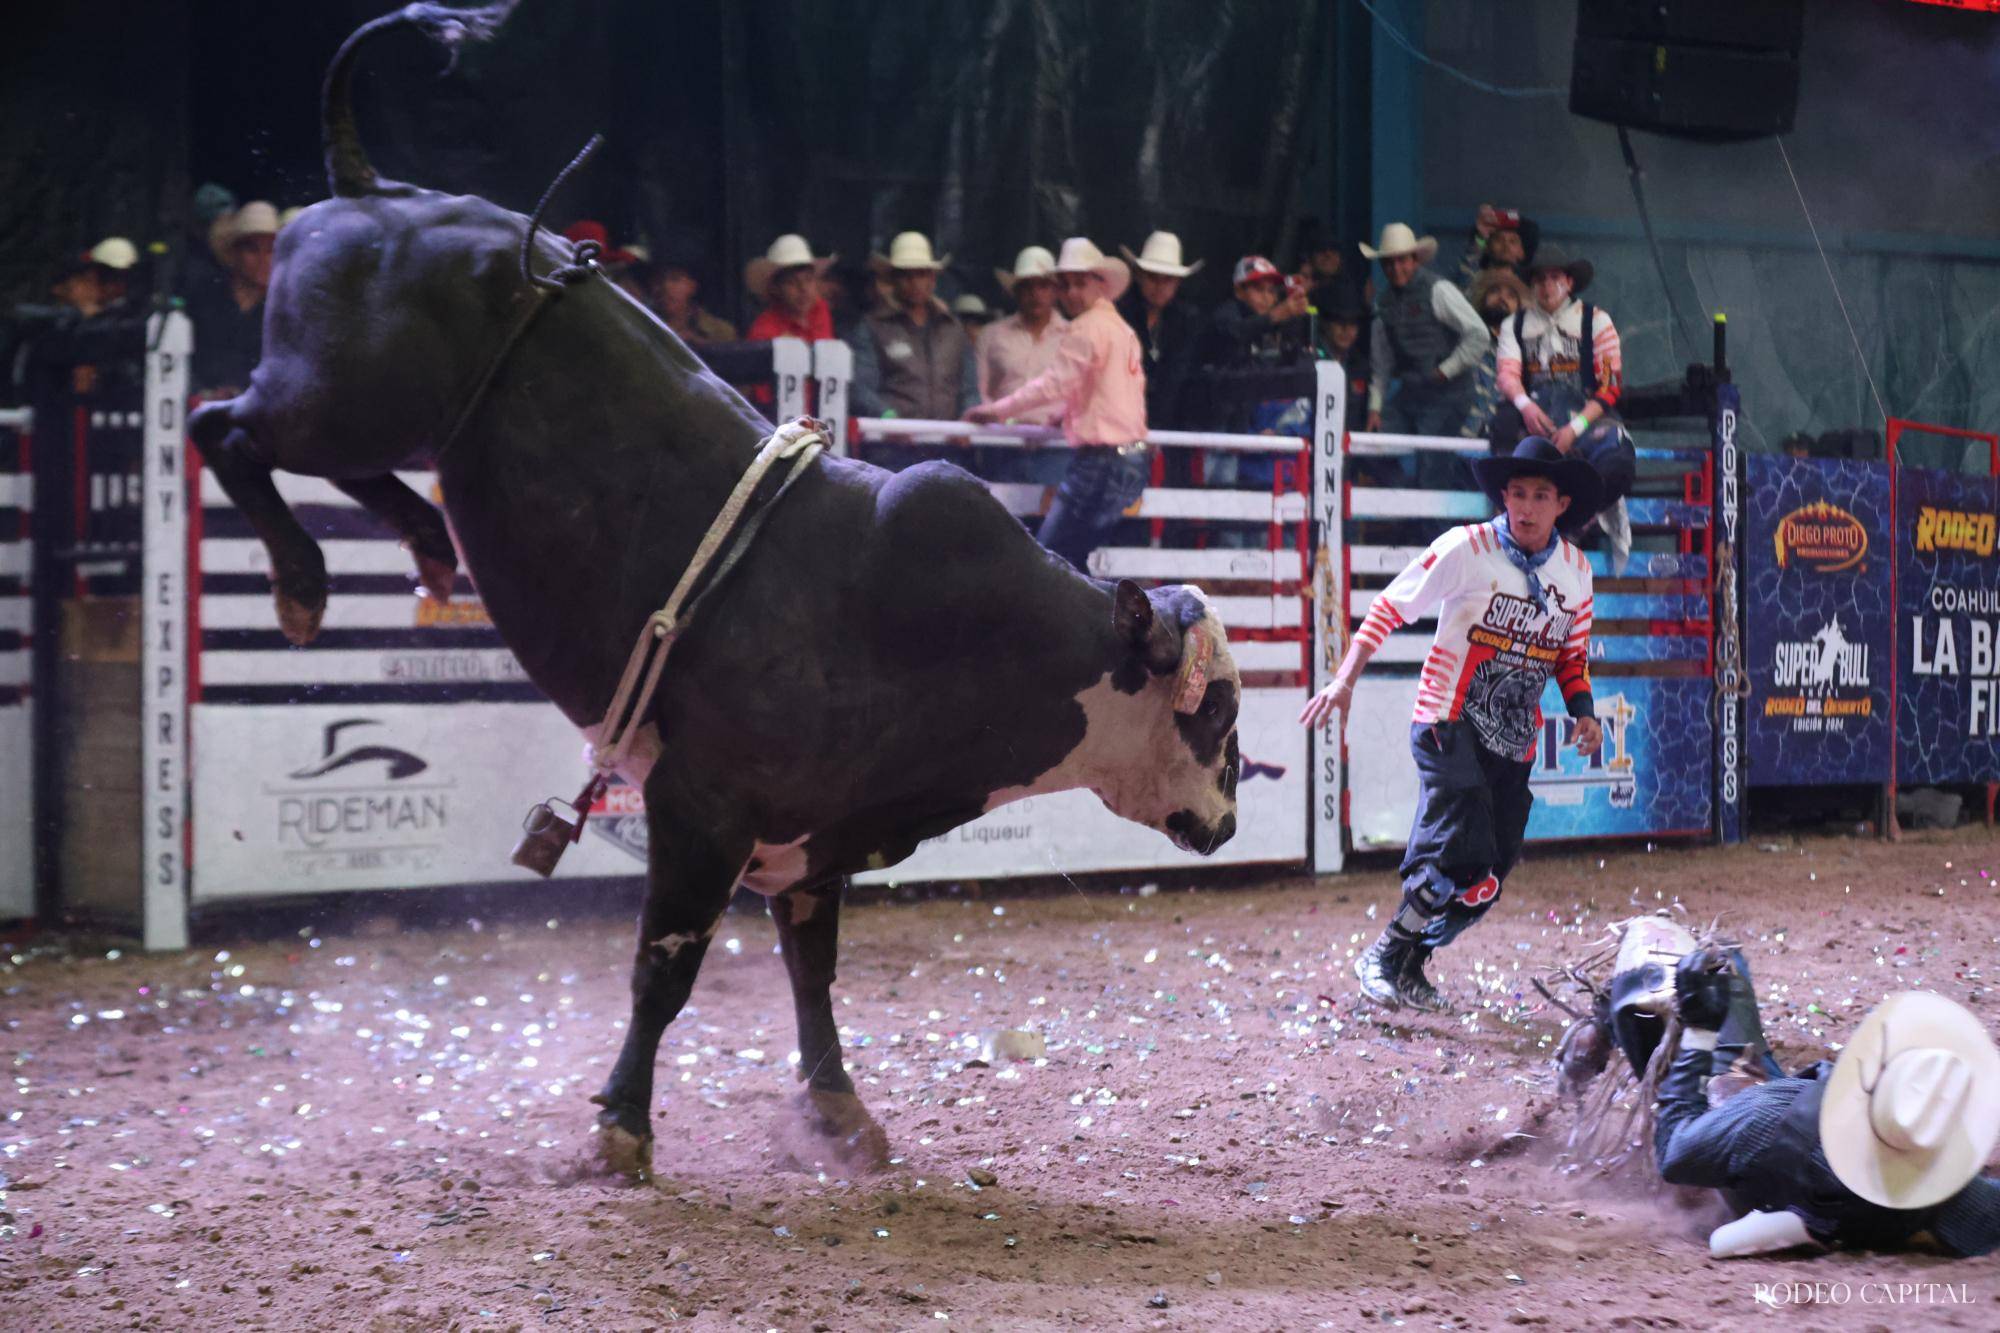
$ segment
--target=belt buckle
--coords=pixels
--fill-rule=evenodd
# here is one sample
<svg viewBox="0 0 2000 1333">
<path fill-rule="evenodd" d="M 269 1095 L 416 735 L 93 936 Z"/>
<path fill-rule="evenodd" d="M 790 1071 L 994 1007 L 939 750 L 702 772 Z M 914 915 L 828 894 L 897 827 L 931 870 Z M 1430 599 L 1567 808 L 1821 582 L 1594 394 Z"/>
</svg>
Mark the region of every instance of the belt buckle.
<svg viewBox="0 0 2000 1333">
<path fill-rule="evenodd" d="M 1117 452 L 1122 457 L 1129 457 L 1144 451 L 1149 443 L 1143 440 L 1117 445 Z"/>
</svg>

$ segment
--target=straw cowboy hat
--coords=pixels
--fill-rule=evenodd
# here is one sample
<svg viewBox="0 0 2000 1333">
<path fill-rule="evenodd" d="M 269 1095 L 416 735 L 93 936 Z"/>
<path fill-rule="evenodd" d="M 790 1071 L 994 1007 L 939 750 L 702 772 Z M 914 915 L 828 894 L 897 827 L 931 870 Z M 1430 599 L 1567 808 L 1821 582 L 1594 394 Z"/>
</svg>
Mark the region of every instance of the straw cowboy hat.
<svg viewBox="0 0 2000 1333">
<path fill-rule="evenodd" d="M 1533 263 L 1528 266 L 1528 277 L 1531 283 L 1537 274 L 1547 271 L 1559 271 L 1568 275 L 1572 280 L 1571 296 L 1579 294 L 1590 284 L 1594 276 L 1594 267 L 1589 261 L 1572 256 L 1559 246 L 1551 245 L 1540 249 Z"/>
<path fill-rule="evenodd" d="M 1011 294 L 1016 283 L 1022 280 L 1053 279 L 1056 271 L 1056 258 L 1047 248 L 1030 244 L 1019 252 L 1011 272 L 995 268 L 995 276 L 1003 290 Z"/>
<path fill-rule="evenodd" d="M 1427 264 L 1436 254 L 1439 244 L 1434 236 L 1416 237 L 1409 225 L 1399 222 L 1391 222 L 1382 229 L 1379 246 L 1372 248 L 1363 243 L 1359 247 L 1364 257 L 1372 260 L 1390 258 L 1411 254 L 1416 255 L 1419 264 Z"/>
<path fill-rule="evenodd" d="M 1869 1013 L 1840 1055 L 1823 1094 L 1818 1127 L 1826 1160 L 1840 1181 L 1863 1199 L 1894 1209 L 1921 1209 L 1949 1198 L 1977 1176 L 2000 1136 L 2000 1053 L 1978 1018 L 1956 1003 L 1930 992 L 1903 992 L 1887 997 Z"/>
<path fill-rule="evenodd" d="M 219 215 L 211 225 L 208 238 L 211 251 L 218 262 L 226 264 L 229 252 L 237 241 L 255 235 L 276 235 L 281 225 L 277 209 L 269 202 L 256 200 L 245 204 L 239 209 Z"/>
<path fill-rule="evenodd" d="M 959 318 L 961 322 L 983 324 L 991 321 L 993 313 L 981 297 L 975 293 L 966 292 L 960 294 L 954 299 L 949 308 L 952 314 Z"/>
<path fill-rule="evenodd" d="M 1105 256 L 1092 241 L 1083 237 L 1070 237 L 1064 241 L 1056 265 L 1056 273 L 1095 273 L 1106 283 L 1108 298 L 1115 301 L 1123 294 L 1130 282 L 1130 269 L 1122 259 Z"/>
<path fill-rule="evenodd" d="M 1181 240 L 1174 232 L 1154 231 L 1147 238 L 1138 254 L 1134 254 L 1130 248 L 1121 245 L 1121 252 L 1140 270 L 1157 275 L 1184 278 L 1191 276 L 1200 270 L 1205 261 L 1200 259 L 1189 265 L 1185 265 Z"/>
<path fill-rule="evenodd" d="M 814 256 L 808 242 L 799 234 L 790 233 L 778 236 L 768 248 L 764 256 L 751 260 L 744 268 L 744 285 L 754 299 L 764 302 L 771 278 L 784 269 L 806 266 L 812 267 L 816 274 L 821 274 L 837 260 L 838 255 Z"/>
<path fill-rule="evenodd" d="M 1548 478 L 1560 492 L 1572 501 L 1556 522 L 1557 529 L 1567 534 L 1580 528 L 1594 516 L 1602 504 L 1602 482 L 1595 468 L 1579 455 L 1564 455 L 1547 438 L 1530 436 L 1520 441 L 1511 455 L 1475 459 L 1468 463 L 1479 484 L 1498 509 L 1504 507 L 1504 492 L 1508 481 L 1521 476 Z"/>
<path fill-rule="evenodd" d="M 929 238 L 918 231 L 905 231 L 892 238 L 887 255 L 873 254 L 870 263 L 879 268 L 898 270 L 940 270 L 950 263 L 950 256 L 935 257 Z"/>
</svg>

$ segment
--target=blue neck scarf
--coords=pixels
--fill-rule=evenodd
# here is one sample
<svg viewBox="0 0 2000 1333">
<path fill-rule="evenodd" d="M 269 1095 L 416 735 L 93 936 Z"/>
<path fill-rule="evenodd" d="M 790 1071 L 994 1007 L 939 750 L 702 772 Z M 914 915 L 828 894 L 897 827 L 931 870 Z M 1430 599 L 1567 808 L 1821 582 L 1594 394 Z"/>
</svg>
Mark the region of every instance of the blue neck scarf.
<svg viewBox="0 0 2000 1333">
<path fill-rule="evenodd" d="M 1517 543 L 1511 531 L 1506 513 L 1502 511 L 1493 522 L 1493 527 L 1500 537 L 1502 550 L 1512 564 L 1525 574 L 1529 596 L 1540 613 L 1547 614 L 1548 610 L 1543 586 L 1537 572 L 1554 554 L 1559 539 L 1552 529 L 1546 545 L 1537 553 L 1528 553 Z"/>
</svg>

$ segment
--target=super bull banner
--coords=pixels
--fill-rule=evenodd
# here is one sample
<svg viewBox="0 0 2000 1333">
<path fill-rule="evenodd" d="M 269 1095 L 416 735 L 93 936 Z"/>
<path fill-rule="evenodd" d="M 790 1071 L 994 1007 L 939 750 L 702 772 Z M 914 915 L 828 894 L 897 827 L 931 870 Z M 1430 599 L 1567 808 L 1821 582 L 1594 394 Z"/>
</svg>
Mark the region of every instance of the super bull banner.
<svg viewBox="0 0 2000 1333">
<path fill-rule="evenodd" d="M 1890 754 L 1891 591 L 1888 472 L 1882 463 L 1756 455 L 1747 461 L 1747 571 L 1742 590 L 1748 614 L 1745 654 L 1751 688 L 1748 711 L 1748 777 L 1753 786 L 1886 783 Z"/>
<path fill-rule="evenodd" d="M 1899 673 L 1896 719 L 1897 778 L 1904 784 L 2000 780 L 2000 632 L 2000 554 L 1996 554 L 1996 512 L 2000 512 L 2000 488 L 1993 479 L 1906 468 L 1898 474 L 1897 533 L 1897 665 Z"/>
</svg>

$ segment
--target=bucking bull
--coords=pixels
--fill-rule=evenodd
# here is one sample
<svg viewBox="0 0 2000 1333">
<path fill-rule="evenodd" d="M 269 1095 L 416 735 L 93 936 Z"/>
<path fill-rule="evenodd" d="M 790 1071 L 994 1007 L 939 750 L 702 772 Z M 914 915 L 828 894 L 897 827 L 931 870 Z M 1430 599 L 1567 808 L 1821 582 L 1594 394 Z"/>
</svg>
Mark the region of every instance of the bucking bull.
<svg viewBox="0 0 2000 1333">
<path fill-rule="evenodd" d="M 1115 813 L 1207 854 L 1235 833 L 1240 683 L 1220 622 L 1197 589 L 1092 581 L 1041 549 L 975 478 L 943 462 L 897 472 L 822 454 L 774 501 L 753 544 L 681 638 L 651 701 L 628 774 L 643 784 L 650 846 L 628 1031 L 598 1103 L 599 1153 L 616 1170 L 647 1171 L 656 1046 L 686 999 L 736 885 L 768 895 L 796 1006 L 803 1112 L 836 1149 L 879 1160 L 888 1146 L 845 1073 L 830 996 L 844 876 L 905 859 L 922 841 L 1027 795 L 1087 787 Z M 279 234 L 260 362 L 242 396 L 199 409 L 190 430 L 207 464 L 268 549 L 279 622 L 296 644 L 316 636 L 329 589 L 323 554 L 277 493 L 273 469 L 326 478 L 404 538 L 428 594 L 449 598 L 461 559 L 498 632 L 535 684 L 588 736 L 603 722 L 638 632 L 665 600 L 772 427 L 653 317 L 610 282 L 583 280 L 546 293 L 550 273 L 577 278 L 577 253 L 497 204 L 380 179 L 368 161 L 351 118 L 350 85 L 358 48 L 377 32 L 413 24 L 447 47 L 488 36 L 501 13 L 416 4 L 357 29 L 330 64 L 321 104 L 330 193 Z M 393 471 L 434 465 L 449 524 Z M 1195 655 L 1206 663 L 1206 688 L 1175 691 Z"/>
</svg>

